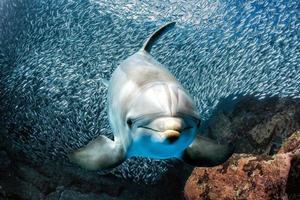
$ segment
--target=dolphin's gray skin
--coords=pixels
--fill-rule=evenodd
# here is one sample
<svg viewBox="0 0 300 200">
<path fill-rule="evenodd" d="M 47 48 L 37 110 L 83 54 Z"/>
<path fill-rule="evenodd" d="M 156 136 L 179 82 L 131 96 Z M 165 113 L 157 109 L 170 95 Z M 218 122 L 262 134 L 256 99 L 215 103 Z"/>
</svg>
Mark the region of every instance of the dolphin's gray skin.
<svg viewBox="0 0 300 200">
<path fill-rule="evenodd" d="M 114 142 L 104 136 L 100 136 L 91 142 L 86 146 L 72 153 L 69 157 L 72 161 L 87 169 L 94 170 L 111 168 L 118 165 L 128 158 L 134 156 L 148 157 L 158 159 L 164 159 L 176 157 L 190 164 L 198 166 L 212 166 L 220 164 L 229 158 L 232 153 L 232 149 L 227 145 L 220 145 L 208 139 L 199 136 L 195 139 L 198 132 L 199 132 L 200 120 L 197 110 L 190 96 L 172 74 L 150 55 L 150 51 L 153 43 L 157 40 L 160 35 L 176 23 L 172 22 L 163 26 L 153 34 L 149 38 L 138 52 L 123 61 L 113 74 L 111 80 L 107 82 L 109 94 L 109 117 L 114 136 Z"/>
</svg>

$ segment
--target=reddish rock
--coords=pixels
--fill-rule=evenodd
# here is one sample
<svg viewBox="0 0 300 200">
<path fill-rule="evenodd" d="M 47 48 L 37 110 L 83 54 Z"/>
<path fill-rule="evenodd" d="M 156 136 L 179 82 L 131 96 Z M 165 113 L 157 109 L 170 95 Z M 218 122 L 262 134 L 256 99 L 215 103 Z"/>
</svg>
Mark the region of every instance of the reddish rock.
<svg viewBox="0 0 300 200">
<path fill-rule="evenodd" d="M 300 132 L 296 132 L 288 139 L 277 154 L 273 156 L 242 154 L 234 154 L 225 164 L 211 168 L 195 168 L 185 185 L 184 193 L 187 200 L 199 200 L 203 199 L 218 200 L 245 199 L 249 200 L 253 199 L 257 200 L 280 199 L 288 199 L 288 195 L 286 193 L 286 187 L 290 169 L 291 167 L 291 160 L 295 157 L 300 155 Z"/>
<path fill-rule="evenodd" d="M 288 139 L 282 146 L 280 150 L 278 151 L 279 155 L 281 153 L 286 153 L 299 154 L 300 148 L 300 131 L 298 131 L 295 133 L 290 137 Z"/>
</svg>

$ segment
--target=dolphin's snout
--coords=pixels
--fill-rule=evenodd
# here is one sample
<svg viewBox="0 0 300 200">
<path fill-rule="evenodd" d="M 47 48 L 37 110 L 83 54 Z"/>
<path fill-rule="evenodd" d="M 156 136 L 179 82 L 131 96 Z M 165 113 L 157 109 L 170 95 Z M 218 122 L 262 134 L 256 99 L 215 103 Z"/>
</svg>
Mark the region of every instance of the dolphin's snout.
<svg viewBox="0 0 300 200">
<path fill-rule="evenodd" d="M 180 134 L 180 132 L 173 130 L 167 130 L 163 132 L 163 133 L 168 141 L 170 143 L 174 143 L 179 138 Z"/>
</svg>

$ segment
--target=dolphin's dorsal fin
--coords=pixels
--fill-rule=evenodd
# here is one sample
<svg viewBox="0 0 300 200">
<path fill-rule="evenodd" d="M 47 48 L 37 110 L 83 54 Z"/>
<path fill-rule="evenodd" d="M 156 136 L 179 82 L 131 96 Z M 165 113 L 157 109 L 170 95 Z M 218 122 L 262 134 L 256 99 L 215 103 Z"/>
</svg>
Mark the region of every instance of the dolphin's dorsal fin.
<svg viewBox="0 0 300 200">
<path fill-rule="evenodd" d="M 109 81 L 106 79 L 102 78 L 102 82 L 107 88 L 109 85 Z"/>
<path fill-rule="evenodd" d="M 151 35 L 145 42 L 142 48 L 142 50 L 146 51 L 146 52 L 150 53 L 152 47 L 155 41 L 163 34 L 171 28 L 174 27 L 174 26 L 176 22 L 170 22 L 162 26 Z"/>
</svg>

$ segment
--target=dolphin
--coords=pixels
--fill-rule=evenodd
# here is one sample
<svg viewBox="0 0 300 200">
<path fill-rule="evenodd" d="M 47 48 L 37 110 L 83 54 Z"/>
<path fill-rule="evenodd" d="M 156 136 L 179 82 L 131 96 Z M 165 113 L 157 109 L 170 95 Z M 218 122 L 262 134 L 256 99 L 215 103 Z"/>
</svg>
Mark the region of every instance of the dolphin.
<svg viewBox="0 0 300 200">
<path fill-rule="evenodd" d="M 114 136 L 114 141 L 102 135 L 93 140 L 85 146 L 69 154 L 70 160 L 84 168 L 90 170 L 95 170 L 112 168 L 117 166 L 127 159 L 134 156 L 147 157 L 155 159 L 159 159 L 178 158 L 189 164 L 196 166 L 213 166 L 218 165 L 224 162 L 230 157 L 233 152 L 233 147 L 229 144 L 221 144 L 199 135 L 201 121 L 199 115 L 191 97 L 175 77 L 160 63 L 151 56 L 150 51 L 155 41 L 164 33 L 175 25 L 175 22 L 170 22 L 161 27 L 148 38 L 140 50 L 126 59 L 117 67 L 109 81 L 103 79 L 103 83 L 108 86 L 108 111 L 110 123 Z"/>
</svg>

